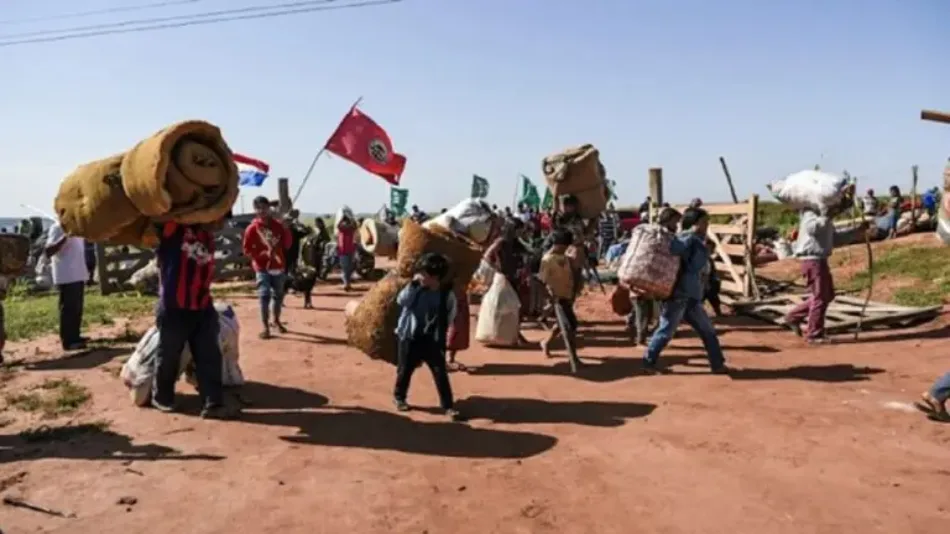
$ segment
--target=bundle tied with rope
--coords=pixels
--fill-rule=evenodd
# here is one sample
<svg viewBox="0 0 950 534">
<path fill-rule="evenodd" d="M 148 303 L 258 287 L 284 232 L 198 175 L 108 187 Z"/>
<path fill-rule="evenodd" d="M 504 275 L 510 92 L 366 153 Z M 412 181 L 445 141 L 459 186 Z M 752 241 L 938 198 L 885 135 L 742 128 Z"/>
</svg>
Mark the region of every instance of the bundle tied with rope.
<svg viewBox="0 0 950 534">
<path fill-rule="evenodd" d="M 418 262 L 426 253 L 439 253 L 449 260 L 448 278 L 452 280 L 453 289 L 464 291 L 481 262 L 483 249 L 474 242 L 447 229 L 436 226 L 427 228 L 411 220 L 405 220 L 399 235 L 399 244 L 396 267 L 388 273 L 386 277 L 371 288 L 356 305 L 347 305 L 346 327 L 348 343 L 373 359 L 379 359 L 396 364 L 396 341 L 394 332 L 399 312 L 395 299 L 399 292 L 411 279 L 416 270 Z"/>
<path fill-rule="evenodd" d="M 592 219 L 600 216 L 607 206 L 609 195 L 605 169 L 600 161 L 598 149 L 589 143 L 575 147 L 569 148 L 546 157 L 542 161 L 542 170 L 547 184 L 555 198 L 567 195 L 574 195 L 578 200 L 580 215 L 586 219 Z"/>
<path fill-rule="evenodd" d="M 107 244 L 152 247 L 157 245 L 154 223 L 173 221 L 185 224 L 211 223 L 220 220 L 230 211 L 238 196 L 238 176 L 232 153 L 217 127 L 204 121 L 187 121 L 174 124 L 139 142 L 129 151 L 81 165 L 62 182 L 54 203 L 56 214 L 68 234 Z"/>
</svg>

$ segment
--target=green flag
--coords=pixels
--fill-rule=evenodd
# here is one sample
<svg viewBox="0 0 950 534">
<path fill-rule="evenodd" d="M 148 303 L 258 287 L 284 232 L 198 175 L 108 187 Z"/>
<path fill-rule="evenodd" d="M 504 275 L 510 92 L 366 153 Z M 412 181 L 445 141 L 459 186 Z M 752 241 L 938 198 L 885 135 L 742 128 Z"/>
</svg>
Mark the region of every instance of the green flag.
<svg viewBox="0 0 950 534">
<path fill-rule="evenodd" d="M 477 175 L 473 175 L 471 189 L 471 197 L 477 199 L 482 199 L 487 197 L 489 193 L 489 183 L 487 179 Z"/>
<path fill-rule="evenodd" d="M 544 196 L 541 202 L 541 210 L 547 210 L 554 208 L 554 198 L 550 188 L 546 188 Z"/>
<path fill-rule="evenodd" d="M 529 207 L 537 209 L 541 205 L 541 200 L 536 186 L 532 183 L 530 179 L 523 175 L 521 175 L 522 181 L 522 193 L 519 202 L 524 204 Z"/>
<path fill-rule="evenodd" d="M 391 188 L 390 204 L 390 208 L 394 215 L 398 217 L 404 216 L 406 213 L 406 207 L 408 200 L 408 195 L 409 193 L 408 189 L 396 188 Z"/>
<path fill-rule="evenodd" d="M 619 199 L 615 191 L 616 185 L 616 181 L 612 180 L 607 180 L 606 182 L 609 195 L 608 201 L 609 200 L 611 201 Z"/>
</svg>

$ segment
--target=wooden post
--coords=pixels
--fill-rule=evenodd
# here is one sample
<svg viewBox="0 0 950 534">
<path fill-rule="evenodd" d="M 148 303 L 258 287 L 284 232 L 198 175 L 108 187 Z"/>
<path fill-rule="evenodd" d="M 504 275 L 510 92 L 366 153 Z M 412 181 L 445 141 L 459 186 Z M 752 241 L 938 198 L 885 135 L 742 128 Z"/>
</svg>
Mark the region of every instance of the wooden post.
<svg viewBox="0 0 950 534">
<path fill-rule="evenodd" d="M 745 267 L 746 273 L 743 290 L 746 298 L 750 297 L 757 301 L 760 299 L 758 288 L 755 275 L 755 239 L 757 224 L 758 203 L 759 199 L 758 195 L 753 195 L 748 202 L 748 207 L 746 229 L 745 241 L 747 245 L 745 253 Z"/>
<path fill-rule="evenodd" d="M 917 218 L 918 214 L 917 203 L 918 193 L 917 195 L 918 179 L 918 166 L 913 164 L 912 169 L 911 201 L 911 232 L 916 231 L 917 227 Z"/>
<path fill-rule="evenodd" d="M 658 209 L 663 203 L 663 193 L 662 172 L 662 168 L 658 167 L 648 169 L 648 179 L 649 191 L 651 199 L 650 214 L 649 219 L 651 222 L 655 221 Z"/>
<path fill-rule="evenodd" d="M 107 284 L 107 262 L 105 245 L 97 242 L 95 246 L 96 262 L 96 267 L 100 292 L 103 295 L 107 295 L 111 293 L 111 288 Z"/>
<path fill-rule="evenodd" d="M 720 157 L 719 160 L 723 171 L 725 175 L 730 192 L 732 198 L 734 203 L 738 204 L 739 202 L 734 186 L 731 175 L 725 160 L 724 157 Z"/>
<path fill-rule="evenodd" d="M 278 211 L 281 216 L 289 212 L 292 207 L 292 202 L 289 193 L 289 179 L 285 177 L 278 179 Z"/>
</svg>

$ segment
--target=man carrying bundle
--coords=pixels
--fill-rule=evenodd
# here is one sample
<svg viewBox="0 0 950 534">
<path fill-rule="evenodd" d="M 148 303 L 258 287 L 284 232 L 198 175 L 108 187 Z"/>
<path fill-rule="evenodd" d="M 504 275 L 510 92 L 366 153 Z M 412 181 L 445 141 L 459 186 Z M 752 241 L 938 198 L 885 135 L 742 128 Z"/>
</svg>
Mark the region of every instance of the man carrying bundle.
<svg viewBox="0 0 950 534">
<path fill-rule="evenodd" d="M 705 244 L 709 220 L 707 212 L 700 208 L 689 208 L 683 213 L 682 224 L 683 232 L 671 243 L 671 253 L 681 258 L 681 267 L 679 276 L 674 288 L 672 297 L 664 302 L 661 309 L 659 324 L 650 341 L 644 356 L 644 367 L 649 372 L 656 372 L 658 359 L 662 351 L 672 339 L 680 322 L 684 320 L 696 331 L 703 343 L 712 372 L 716 374 L 724 374 L 728 372 L 716 331 L 703 306 L 704 296 L 703 272 L 708 267 L 709 253 Z"/>
<path fill-rule="evenodd" d="M 280 333 L 286 333 L 286 329 L 281 320 L 281 315 L 285 281 L 286 251 L 291 247 L 292 237 L 288 228 L 273 216 L 271 204 L 266 197 L 260 196 L 252 201 L 257 216 L 247 228 L 243 240 L 243 251 L 251 260 L 256 275 L 257 289 L 260 302 L 260 314 L 264 330 L 258 335 L 262 340 L 271 338 L 269 315 L 269 310 L 272 305 L 274 325 Z"/>
<path fill-rule="evenodd" d="M 224 419 L 236 414 L 224 405 L 222 378 L 222 355 L 218 340 L 220 327 L 218 314 L 213 306 L 211 287 L 214 277 L 214 232 L 221 227 L 221 223 L 206 225 L 182 225 L 172 221 L 158 226 L 159 244 L 156 252 L 160 283 L 156 322 L 159 335 L 158 362 L 152 389 L 152 406 L 163 412 L 172 412 L 175 408 L 175 386 L 180 374 L 180 362 L 186 342 L 193 358 L 200 396 L 203 402 L 202 417 Z"/>
</svg>

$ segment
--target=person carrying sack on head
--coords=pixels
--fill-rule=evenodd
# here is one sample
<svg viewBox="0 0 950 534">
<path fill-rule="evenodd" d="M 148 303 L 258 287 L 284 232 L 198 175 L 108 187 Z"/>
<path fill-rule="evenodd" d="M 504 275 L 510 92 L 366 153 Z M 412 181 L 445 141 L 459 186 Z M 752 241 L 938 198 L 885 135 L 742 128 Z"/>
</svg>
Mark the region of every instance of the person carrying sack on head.
<svg viewBox="0 0 950 534">
<path fill-rule="evenodd" d="M 286 333 L 286 328 L 281 320 L 281 314 L 284 295 L 285 283 L 286 251 L 290 248 L 292 241 L 290 230 L 280 221 L 273 216 L 271 204 L 266 197 L 260 196 L 253 201 L 256 216 L 245 232 L 242 245 L 245 256 L 249 257 L 256 275 L 257 290 L 260 303 L 260 315 L 263 327 L 259 336 L 262 340 L 271 338 L 270 323 L 270 308 L 272 307 L 274 325 L 280 333 Z"/>
</svg>

